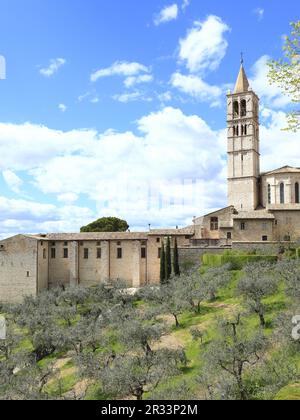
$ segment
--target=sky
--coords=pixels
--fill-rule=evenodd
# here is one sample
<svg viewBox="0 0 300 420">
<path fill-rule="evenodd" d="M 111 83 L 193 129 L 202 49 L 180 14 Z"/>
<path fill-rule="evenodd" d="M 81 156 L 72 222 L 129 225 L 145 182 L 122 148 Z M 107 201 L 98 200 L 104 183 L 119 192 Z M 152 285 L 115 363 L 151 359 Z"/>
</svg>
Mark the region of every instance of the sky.
<svg viewBox="0 0 300 420">
<path fill-rule="evenodd" d="M 154 0 L 148 1 L 124 0 L 0 0 L 0 123 L 0 239 L 20 233 L 77 232 L 82 226 L 102 216 L 116 216 L 127 220 L 132 230 L 149 230 L 149 224 L 154 228 L 191 225 L 192 218 L 226 206 L 226 93 L 233 88 L 239 69 L 241 51 L 251 86 L 261 99 L 261 136 L 262 170 L 268 170 L 287 165 L 299 166 L 299 135 L 282 131 L 286 124 L 285 112 L 291 108 L 291 100 L 282 94 L 276 86 L 270 86 L 267 77 L 269 60 L 281 58 L 284 36 L 290 33 L 289 23 L 299 19 L 299 0 L 278 0 L 250 0 L 244 3 L 233 0 Z"/>
</svg>

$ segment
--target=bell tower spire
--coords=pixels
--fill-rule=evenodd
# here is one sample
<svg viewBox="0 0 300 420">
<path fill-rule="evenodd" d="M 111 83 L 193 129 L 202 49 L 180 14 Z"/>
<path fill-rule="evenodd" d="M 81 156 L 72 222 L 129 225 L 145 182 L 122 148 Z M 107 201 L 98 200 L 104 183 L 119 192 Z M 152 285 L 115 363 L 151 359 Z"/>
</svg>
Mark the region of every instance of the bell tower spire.
<svg viewBox="0 0 300 420">
<path fill-rule="evenodd" d="M 227 95 L 228 101 L 227 105 L 228 141 L 228 204 L 233 206 L 239 211 L 245 210 L 246 211 L 255 210 L 259 204 L 260 155 L 259 132 L 259 98 L 251 89 L 244 67 L 244 62 L 243 55 L 241 55 L 241 65 L 235 86 L 234 92 Z"/>
</svg>

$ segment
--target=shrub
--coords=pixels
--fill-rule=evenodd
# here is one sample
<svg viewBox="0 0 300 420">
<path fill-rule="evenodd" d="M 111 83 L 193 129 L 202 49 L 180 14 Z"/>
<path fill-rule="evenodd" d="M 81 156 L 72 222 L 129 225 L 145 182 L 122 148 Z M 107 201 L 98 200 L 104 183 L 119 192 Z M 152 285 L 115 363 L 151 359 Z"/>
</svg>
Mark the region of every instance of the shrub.
<svg viewBox="0 0 300 420">
<path fill-rule="evenodd" d="M 276 263 L 278 258 L 275 256 L 253 255 L 240 255 L 230 254 L 227 252 L 221 255 L 207 254 L 202 256 L 202 264 L 209 267 L 219 267 L 223 265 L 229 264 L 232 270 L 240 270 L 247 264 L 258 262 L 263 262 Z"/>
</svg>

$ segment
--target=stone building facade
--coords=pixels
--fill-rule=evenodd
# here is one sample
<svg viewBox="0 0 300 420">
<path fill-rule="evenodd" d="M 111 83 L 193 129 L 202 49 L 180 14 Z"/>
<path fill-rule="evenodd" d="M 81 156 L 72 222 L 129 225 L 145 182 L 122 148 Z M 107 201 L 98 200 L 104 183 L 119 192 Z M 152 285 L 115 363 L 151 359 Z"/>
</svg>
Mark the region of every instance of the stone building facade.
<svg viewBox="0 0 300 420">
<path fill-rule="evenodd" d="M 262 248 L 267 245 L 274 248 L 278 247 L 278 243 L 296 241 L 300 239 L 300 168 L 285 167 L 261 174 L 260 166 L 259 97 L 251 90 L 244 68 L 242 64 L 234 91 L 227 95 L 228 153 L 228 207 L 194 219 L 192 225 L 183 229 L 157 230 L 141 233 L 100 233 L 29 235 L 19 235 L 0 242 L 0 301 L 17 302 L 27 295 L 37 295 L 40 291 L 60 285 L 74 285 L 92 286 L 108 280 L 125 280 L 129 287 L 135 288 L 147 284 L 158 284 L 160 276 L 160 252 L 162 243 L 167 237 L 171 238 L 173 247 L 176 238 L 181 256 L 194 261 L 205 252 L 221 252 L 226 248 L 237 248 L 248 249 L 252 247 Z"/>
</svg>

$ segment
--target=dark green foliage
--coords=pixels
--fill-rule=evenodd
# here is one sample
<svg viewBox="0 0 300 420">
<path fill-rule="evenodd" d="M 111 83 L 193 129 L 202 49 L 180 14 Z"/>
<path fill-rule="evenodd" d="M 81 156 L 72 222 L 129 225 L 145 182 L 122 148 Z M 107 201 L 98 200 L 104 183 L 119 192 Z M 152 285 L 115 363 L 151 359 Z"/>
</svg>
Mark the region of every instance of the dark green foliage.
<svg viewBox="0 0 300 420">
<path fill-rule="evenodd" d="M 206 254 L 202 256 L 202 261 L 203 265 L 210 267 L 219 267 L 226 264 L 231 264 L 231 270 L 241 270 L 247 263 L 251 264 L 257 262 L 263 262 L 263 261 L 271 263 L 276 263 L 279 257 L 275 256 L 255 255 L 236 255 L 228 253 L 222 254 Z"/>
<path fill-rule="evenodd" d="M 254 263 L 256 264 L 247 265 L 244 270 L 243 276 L 240 281 L 237 290 L 239 294 L 243 296 L 247 305 L 251 312 L 256 314 L 259 316 L 261 327 L 266 327 L 265 312 L 265 306 L 263 302 L 263 299 L 274 294 L 278 288 L 279 282 L 273 267 L 265 263 Z"/>
<path fill-rule="evenodd" d="M 160 258 L 160 280 L 161 284 L 165 284 L 166 282 L 166 270 L 165 266 L 166 262 L 165 247 L 163 241 L 162 244 Z"/>
<path fill-rule="evenodd" d="M 102 218 L 88 225 L 81 228 L 81 233 L 96 232 L 126 232 L 129 228 L 129 226 L 127 222 L 123 220 L 117 218 L 111 217 L 107 217 L 109 218 Z"/>
<path fill-rule="evenodd" d="M 171 246 L 171 242 L 169 236 L 167 240 L 167 241 L 165 257 L 165 280 L 167 281 L 171 278 L 172 272 L 172 265 Z"/>
<path fill-rule="evenodd" d="M 175 240 L 174 250 L 173 263 L 173 267 L 174 275 L 176 276 L 180 276 L 181 272 L 180 274 L 179 258 L 178 247 L 177 237 Z"/>
</svg>

